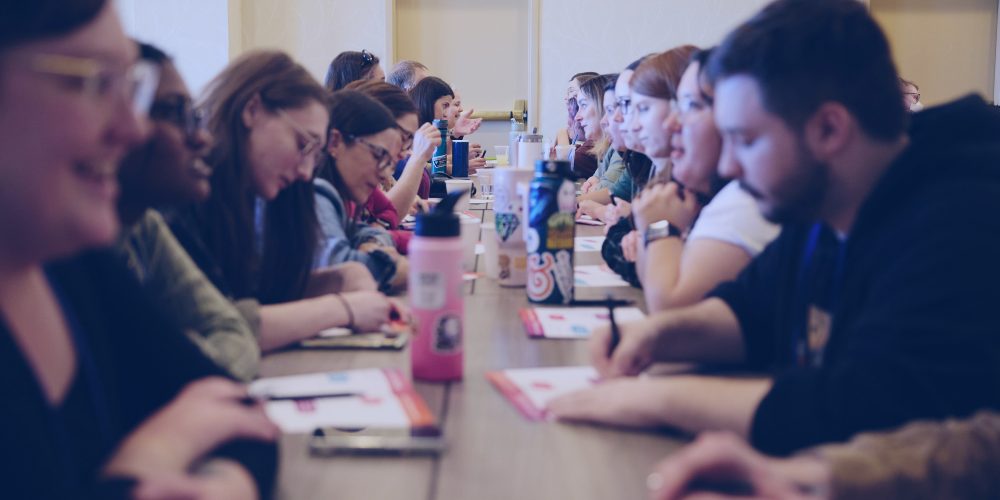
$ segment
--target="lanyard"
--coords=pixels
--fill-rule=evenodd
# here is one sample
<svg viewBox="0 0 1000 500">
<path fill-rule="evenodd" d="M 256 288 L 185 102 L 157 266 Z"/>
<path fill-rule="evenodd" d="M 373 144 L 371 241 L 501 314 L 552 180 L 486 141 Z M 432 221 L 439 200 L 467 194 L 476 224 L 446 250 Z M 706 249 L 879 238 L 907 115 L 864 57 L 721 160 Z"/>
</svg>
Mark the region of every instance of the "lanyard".
<svg viewBox="0 0 1000 500">
<path fill-rule="evenodd" d="M 104 449 L 110 449 L 112 436 L 110 410 L 105 391 L 98 373 L 95 359 L 76 315 L 68 299 L 49 274 L 49 282 L 65 317 L 79 364 L 78 373 L 86 383 L 93 406 L 99 440 Z M 59 408 L 49 407 L 48 415 L 52 434 L 57 448 L 56 452 L 67 475 L 78 486 L 84 483 L 79 476 L 80 468 L 76 465 L 77 459 L 73 438 L 66 424 L 64 416 Z M 64 402 L 68 401 L 72 390 L 72 385 Z"/>
<path fill-rule="evenodd" d="M 815 223 L 811 229 L 804 250 L 798 273 L 796 290 L 798 299 L 798 307 L 796 313 L 801 315 L 792 340 L 792 360 L 798 366 L 804 366 L 809 363 L 811 356 L 809 348 L 809 332 L 810 310 L 812 306 L 812 291 L 810 285 L 811 280 L 817 279 L 818 270 L 816 260 L 816 255 L 823 227 L 821 223 Z M 832 318 L 838 304 L 843 278 L 846 256 L 846 241 L 840 241 L 838 245 L 837 254 L 832 276 L 830 277 L 827 300 L 831 322 L 830 328 L 832 332 Z"/>
</svg>

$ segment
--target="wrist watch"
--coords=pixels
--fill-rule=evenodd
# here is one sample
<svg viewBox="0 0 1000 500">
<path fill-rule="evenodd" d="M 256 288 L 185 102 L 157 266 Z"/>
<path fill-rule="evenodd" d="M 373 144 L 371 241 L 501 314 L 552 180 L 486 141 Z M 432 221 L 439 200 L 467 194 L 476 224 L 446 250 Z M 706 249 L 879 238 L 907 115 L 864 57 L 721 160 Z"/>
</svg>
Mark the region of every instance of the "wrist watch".
<svg viewBox="0 0 1000 500">
<path fill-rule="evenodd" d="M 648 225 L 643 234 L 644 247 L 648 247 L 654 241 L 670 237 L 681 238 L 681 233 L 675 226 L 670 224 L 667 220 L 659 220 Z"/>
</svg>

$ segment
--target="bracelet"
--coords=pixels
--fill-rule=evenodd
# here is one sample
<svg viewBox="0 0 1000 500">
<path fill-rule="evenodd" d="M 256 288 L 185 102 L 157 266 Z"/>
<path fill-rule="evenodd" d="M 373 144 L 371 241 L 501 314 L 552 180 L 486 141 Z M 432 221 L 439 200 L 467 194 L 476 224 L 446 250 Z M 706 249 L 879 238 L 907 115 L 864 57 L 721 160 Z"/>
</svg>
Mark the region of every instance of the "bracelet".
<svg viewBox="0 0 1000 500">
<path fill-rule="evenodd" d="M 339 300 L 343 307 L 346 311 L 349 319 L 347 327 L 353 330 L 354 326 L 354 317 L 353 312 L 345 298 L 340 294 L 332 294 Z"/>
</svg>

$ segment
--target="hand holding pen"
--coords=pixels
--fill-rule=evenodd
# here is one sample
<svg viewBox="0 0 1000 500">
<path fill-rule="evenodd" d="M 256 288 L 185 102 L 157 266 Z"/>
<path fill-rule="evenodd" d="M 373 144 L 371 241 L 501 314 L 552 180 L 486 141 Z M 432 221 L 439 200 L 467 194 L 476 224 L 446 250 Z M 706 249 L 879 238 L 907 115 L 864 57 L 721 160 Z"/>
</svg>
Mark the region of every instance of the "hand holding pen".
<svg viewBox="0 0 1000 500">
<path fill-rule="evenodd" d="M 607 357 L 611 358 L 621 339 L 619 328 L 615 320 L 614 312 L 615 304 L 609 293 L 606 300 L 606 306 L 608 309 L 610 324 L 610 339 L 608 344 Z"/>
<path fill-rule="evenodd" d="M 589 347 L 592 364 L 602 378 L 608 378 L 626 376 L 636 376 L 648 367 L 652 362 L 653 347 L 658 337 L 656 327 L 648 320 L 619 324 L 614 314 L 614 307 L 620 307 L 620 303 L 608 298 L 603 305 L 608 306 L 609 324 L 595 329 L 589 341 Z"/>
</svg>

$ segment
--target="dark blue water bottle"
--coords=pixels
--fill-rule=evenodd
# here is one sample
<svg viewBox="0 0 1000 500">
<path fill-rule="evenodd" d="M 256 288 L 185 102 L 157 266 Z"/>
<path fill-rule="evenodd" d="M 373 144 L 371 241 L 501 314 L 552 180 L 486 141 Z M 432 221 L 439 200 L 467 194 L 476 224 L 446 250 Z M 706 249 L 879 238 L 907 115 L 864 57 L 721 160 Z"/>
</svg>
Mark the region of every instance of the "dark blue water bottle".
<svg viewBox="0 0 1000 500">
<path fill-rule="evenodd" d="M 559 304 L 568 304 L 573 300 L 574 280 L 573 256 L 574 252 L 576 195 L 570 163 L 564 160 L 538 160 L 535 165 L 535 176 L 530 185 L 528 205 L 528 225 L 525 236 L 528 256 L 527 267 L 527 292 L 529 300 L 534 303 Z"/>
<path fill-rule="evenodd" d="M 465 178 L 469 177 L 469 142 L 465 140 L 454 140 L 452 143 L 452 177 L 461 178 Z"/>
</svg>

